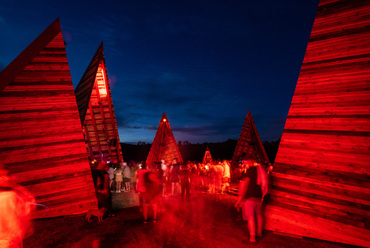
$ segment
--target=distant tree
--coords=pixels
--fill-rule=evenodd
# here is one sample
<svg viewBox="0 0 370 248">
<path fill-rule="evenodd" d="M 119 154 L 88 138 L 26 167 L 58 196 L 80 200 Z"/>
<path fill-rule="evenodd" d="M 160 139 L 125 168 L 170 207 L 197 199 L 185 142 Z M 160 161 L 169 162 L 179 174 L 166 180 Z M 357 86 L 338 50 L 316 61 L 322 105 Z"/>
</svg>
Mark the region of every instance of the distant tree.
<svg viewBox="0 0 370 248">
<path fill-rule="evenodd" d="M 178 145 L 179 149 L 184 161 L 193 161 L 198 162 L 202 161 L 204 155 L 207 147 L 209 147 L 212 156 L 214 160 L 225 160 L 223 159 L 231 160 L 235 150 L 238 140 L 229 139 L 229 140 L 223 142 L 211 143 L 192 144 L 187 141 L 178 141 Z M 125 161 L 145 161 L 151 148 L 151 144 L 144 142 L 140 141 L 135 145 L 121 143 L 122 150 L 123 156 Z M 269 158 L 271 163 L 274 163 L 280 141 L 280 139 L 276 141 L 267 141 L 263 142 L 266 152 Z"/>
</svg>

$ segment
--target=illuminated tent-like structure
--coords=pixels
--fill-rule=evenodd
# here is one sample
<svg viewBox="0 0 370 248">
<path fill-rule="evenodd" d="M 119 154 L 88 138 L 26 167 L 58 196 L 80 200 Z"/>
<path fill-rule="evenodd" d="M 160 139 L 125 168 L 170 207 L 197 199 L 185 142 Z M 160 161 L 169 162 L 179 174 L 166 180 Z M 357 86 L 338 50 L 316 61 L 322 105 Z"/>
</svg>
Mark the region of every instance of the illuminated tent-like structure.
<svg viewBox="0 0 370 248">
<path fill-rule="evenodd" d="M 61 29 L 58 18 L 43 32 L 12 62 L 0 73 L 0 157 L 9 170 L 10 174 L 14 176 L 15 180 L 33 194 L 38 204 L 42 204 L 49 209 L 38 208 L 33 214 L 33 218 L 51 217 L 83 213 L 89 209 L 97 207 L 97 202 L 79 119 L 78 112 Z"/>
<path fill-rule="evenodd" d="M 369 176 L 370 160 L 370 65 L 369 61 L 370 51 L 369 43 L 370 39 L 370 1 L 345 1 L 331 0 L 329 1 L 320 1 L 295 91 L 291 104 L 272 173 L 271 203 L 266 207 L 266 228 L 291 234 L 366 247 L 370 247 L 370 180 Z"/>
<path fill-rule="evenodd" d="M 97 51 L 91 61 L 79 83 L 75 91 L 82 127 L 90 160 L 102 161 L 106 162 L 108 159 L 115 163 L 123 162 L 122 153 L 117 126 L 109 82 L 104 58 L 103 43 L 101 43 Z"/>
<path fill-rule="evenodd" d="M 240 160 L 256 159 L 258 161 L 264 163 L 270 163 L 266 152 L 262 142 L 259 135 L 250 111 L 248 111 L 239 139 L 232 158 L 232 163 L 234 167 L 238 165 Z"/>
<path fill-rule="evenodd" d="M 167 117 L 165 113 L 163 113 L 162 117 L 149 153 L 145 164 L 149 167 L 153 167 L 159 164 L 161 160 L 165 160 L 168 163 L 172 163 L 172 159 L 177 159 L 177 163 L 184 163 L 178 147 L 176 141 L 174 137 Z"/>
<path fill-rule="evenodd" d="M 203 164 L 207 164 L 208 163 L 212 164 L 213 160 L 212 156 L 210 152 L 209 147 L 207 147 L 207 148 L 204 155 L 203 160 L 202 159 Z"/>
</svg>

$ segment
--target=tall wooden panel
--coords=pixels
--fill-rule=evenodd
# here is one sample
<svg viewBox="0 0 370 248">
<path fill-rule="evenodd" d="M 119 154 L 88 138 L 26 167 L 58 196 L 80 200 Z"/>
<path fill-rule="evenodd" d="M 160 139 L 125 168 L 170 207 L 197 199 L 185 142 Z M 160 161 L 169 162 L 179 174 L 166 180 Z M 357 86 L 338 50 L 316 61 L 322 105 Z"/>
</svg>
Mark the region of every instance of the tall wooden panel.
<svg viewBox="0 0 370 248">
<path fill-rule="evenodd" d="M 206 150 L 202 161 L 203 161 L 203 164 L 212 163 L 213 161 L 213 159 L 209 149 L 209 148 L 208 146 Z"/>
<path fill-rule="evenodd" d="M 267 228 L 298 235 L 361 246 L 370 247 L 370 179 L 369 175 L 370 161 L 370 69 L 369 65 L 370 47 L 370 1 L 349 1 L 327 0 L 320 1 L 308 45 L 278 151 L 272 174 L 273 180 L 270 205 L 267 206 Z"/>
<path fill-rule="evenodd" d="M 171 163 L 173 159 L 177 159 L 177 163 L 184 163 L 175 139 L 172 132 L 167 116 L 163 113 L 159 126 L 147 158 L 146 163 L 147 166 L 150 167 L 157 166 L 163 158 L 167 163 Z"/>
<path fill-rule="evenodd" d="M 117 126 L 109 82 L 105 62 L 103 48 L 103 43 L 101 43 L 78 85 L 75 92 L 85 139 L 86 145 L 90 160 L 105 161 L 108 159 L 115 163 L 123 162 L 122 153 Z"/>
<path fill-rule="evenodd" d="M 50 217 L 82 213 L 91 208 L 97 206 L 94 188 L 79 119 L 78 112 L 61 29 L 58 18 L 41 34 L 11 63 L 0 73 L 0 157 L 18 183 L 26 187 L 35 197 L 38 204 L 43 204 L 47 209 L 39 208 L 33 214 L 34 218 Z"/>
<path fill-rule="evenodd" d="M 266 152 L 262 142 L 259 135 L 250 111 L 248 111 L 238 142 L 233 155 L 232 162 L 234 166 L 238 165 L 240 160 L 255 159 L 263 163 L 270 163 Z"/>
</svg>

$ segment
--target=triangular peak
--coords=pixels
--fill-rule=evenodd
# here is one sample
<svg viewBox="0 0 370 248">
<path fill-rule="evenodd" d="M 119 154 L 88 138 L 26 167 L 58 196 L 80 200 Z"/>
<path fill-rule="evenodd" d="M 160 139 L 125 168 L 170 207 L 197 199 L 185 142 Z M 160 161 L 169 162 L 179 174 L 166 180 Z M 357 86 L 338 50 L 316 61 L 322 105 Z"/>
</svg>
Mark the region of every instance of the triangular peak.
<svg viewBox="0 0 370 248">
<path fill-rule="evenodd" d="M 105 77 L 104 82 L 106 88 L 107 84 L 107 81 L 104 57 L 103 42 L 99 46 L 97 50 L 89 64 L 85 72 L 75 90 L 76 98 L 80 116 L 82 126 L 85 119 L 86 112 L 88 108 L 89 103 L 92 91 L 96 82 L 96 77 L 98 74 L 99 68 Z M 99 80 L 101 84 L 101 82 L 103 81 Z"/>
<path fill-rule="evenodd" d="M 43 208 L 37 208 L 32 214 L 32 218 L 46 218 L 84 213 L 89 209 L 97 207 L 97 202 L 81 128 L 63 37 L 58 18 L 28 46 L 0 75 L 1 88 L 0 103 L 0 156 L 16 183 L 23 185 L 34 196 L 39 206 L 46 206 L 47 210 Z"/>
<path fill-rule="evenodd" d="M 149 153 L 147 158 L 146 163 L 148 167 L 155 167 L 160 164 L 160 161 L 163 160 L 170 164 L 174 158 L 179 163 L 183 163 L 183 160 L 175 139 L 172 132 L 168 119 L 165 113 L 163 113 L 161 120 L 158 127 L 157 132 L 154 139 Z"/>
<path fill-rule="evenodd" d="M 232 160 L 233 166 L 237 166 L 241 160 L 255 159 L 260 162 L 265 164 L 269 164 L 270 162 L 262 142 L 259 135 L 253 119 L 250 111 L 248 111 L 241 133 L 236 147 L 234 153 Z"/>
<path fill-rule="evenodd" d="M 167 117 L 165 113 L 162 114 L 161 122 L 168 122 L 168 121 Z"/>
<path fill-rule="evenodd" d="M 0 86 L 0 92 L 13 80 L 15 76 L 19 75 L 19 74 L 39 53 L 42 50 L 54 39 L 54 41 L 59 33 L 62 41 L 55 43 L 62 48 L 66 47 L 65 46 L 61 32 L 61 28 L 59 18 L 57 18 L 54 22 L 49 25 L 34 41 L 24 50 L 5 68 L 0 72 L 0 79 L 1 77 Z"/>
<path fill-rule="evenodd" d="M 80 113 L 81 122 L 83 126 L 83 131 L 85 135 L 85 140 L 90 160 L 95 160 L 103 162 L 110 161 L 116 163 L 123 162 L 123 160 L 118 131 L 111 93 L 104 56 L 103 43 L 101 43 L 79 83 L 75 91 Z"/>
</svg>

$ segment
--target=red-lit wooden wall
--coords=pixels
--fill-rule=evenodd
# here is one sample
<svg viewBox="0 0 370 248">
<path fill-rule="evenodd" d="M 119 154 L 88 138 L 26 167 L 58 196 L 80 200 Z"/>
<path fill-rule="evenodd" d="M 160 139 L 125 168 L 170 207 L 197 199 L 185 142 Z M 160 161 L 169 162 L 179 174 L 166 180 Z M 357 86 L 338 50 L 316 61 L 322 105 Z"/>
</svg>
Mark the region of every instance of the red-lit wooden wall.
<svg viewBox="0 0 370 248">
<path fill-rule="evenodd" d="M 232 163 L 234 167 L 238 165 L 240 160 L 256 159 L 258 161 L 264 163 L 270 163 L 266 152 L 262 142 L 259 135 L 250 111 L 248 111 L 239 139 L 232 158 Z"/>
<path fill-rule="evenodd" d="M 163 113 L 161 120 L 154 139 L 149 153 L 146 162 L 147 166 L 152 168 L 160 163 L 163 158 L 167 163 L 172 163 L 172 159 L 177 159 L 177 163 L 183 163 L 183 160 L 175 139 L 170 126 L 167 116 Z"/>
<path fill-rule="evenodd" d="M 41 34 L 11 63 L 0 73 L 0 155 L 1 159 L 17 182 L 22 185 L 34 195 L 38 204 L 42 204 L 46 207 L 39 207 L 32 213 L 33 218 L 41 218 L 68 215 L 81 213 L 91 208 L 98 207 L 80 122 L 61 29 L 58 18 Z"/>
<path fill-rule="evenodd" d="M 286 122 L 273 170 L 271 200 L 266 212 L 268 229 L 297 235 L 367 247 L 370 247 L 370 179 L 369 175 L 370 161 L 370 59 L 370 1 L 320 1 L 299 77 Z"/>
<path fill-rule="evenodd" d="M 103 43 L 101 43 L 78 85 L 75 91 L 78 106 L 86 144 L 87 150 L 90 160 L 105 161 L 108 159 L 115 163 L 123 162 L 122 152 L 119 137 L 109 82 L 105 62 L 103 48 Z"/>
<path fill-rule="evenodd" d="M 213 160 L 212 156 L 210 152 L 209 148 L 208 146 L 206 150 L 202 161 L 203 161 L 203 164 L 207 164 L 208 163 L 212 164 Z"/>
</svg>

